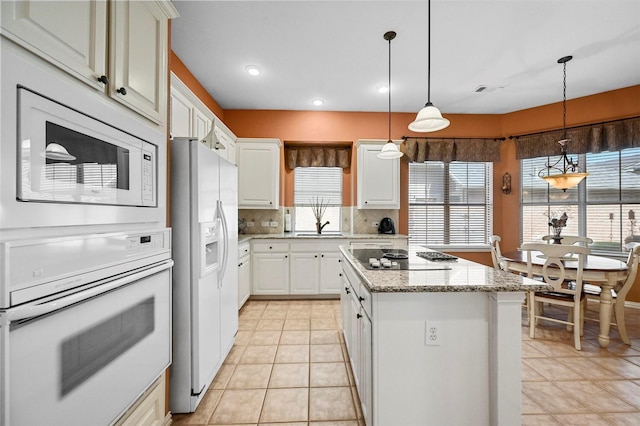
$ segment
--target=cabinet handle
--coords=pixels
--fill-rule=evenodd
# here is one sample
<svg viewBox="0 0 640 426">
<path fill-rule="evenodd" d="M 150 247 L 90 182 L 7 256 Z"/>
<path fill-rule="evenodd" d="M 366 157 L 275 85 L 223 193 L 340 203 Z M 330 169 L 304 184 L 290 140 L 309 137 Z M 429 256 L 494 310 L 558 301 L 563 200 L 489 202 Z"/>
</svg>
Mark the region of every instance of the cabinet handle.
<svg viewBox="0 0 640 426">
<path fill-rule="evenodd" d="M 323 258 L 324 256 L 322 253 L 321 257 Z"/>
<path fill-rule="evenodd" d="M 272 205 L 273 204 L 270 200 L 269 204 Z"/>
<path fill-rule="evenodd" d="M 338 262 L 341 263 L 341 259 L 338 259 Z"/>
<path fill-rule="evenodd" d="M 124 97 L 127 93 L 127 90 L 123 87 L 120 88 L 115 91 L 123 95 Z"/>
<path fill-rule="evenodd" d="M 269 249 L 272 249 L 272 246 L 270 246 Z"/>
<path fill-rule="evenodd" d="M 369 201 L 365 201 L 365 204 L 369 203 L 367 202 Z"/>
<path fill-rule="evenodd" d="M 106 85 L 110 84 L 109 83 L 109 80 L 107 76 L 105 75 L 101 75 L 101 76 L 97 78 L 98 82 L 102 83 Z"/>
<path fill-rule="evenodd" d="M 360 296 L 358 297 L 359 299 L 359 301 L 362 301 L 360 302 L 365 301 L 365 300 L 366 299 Z"/>
<path fill-rule="evenodd" d="M 345 290 L 346 294 L 350 294 L 351 293 L 348 287 L 345 287 Z"/>
<path fill-rule="evenodd" d="M 315 255 L 313 256 L 316 258 L 319 256 Z"/>
<path fill-rule="evenodd" d="M 241 267 L 243 264 L 244 263 L 239 263 L 238 267 Z"/>
<path fill-rule="evenodd" d="M 357 319 L 359 319 L 363 316 L 361 314 L 357 313 L 356 315 Z"/>
<path fill-rule="evenodd" d="M 341 273 L 339 273 L 339 276 L 341 277 L 344 275 Z"/>
<path fill-rule="evenodd" d="M 285 255 L 285 258 L 288 258 L 288 255 Z"/>
</svg>

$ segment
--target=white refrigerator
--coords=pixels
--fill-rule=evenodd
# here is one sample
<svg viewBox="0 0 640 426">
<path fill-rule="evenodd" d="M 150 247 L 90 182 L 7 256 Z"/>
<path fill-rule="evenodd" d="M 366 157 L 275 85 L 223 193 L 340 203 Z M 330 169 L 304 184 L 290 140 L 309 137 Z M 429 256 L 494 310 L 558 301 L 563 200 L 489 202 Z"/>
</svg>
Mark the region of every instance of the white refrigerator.
<svg viewBox="0 0 640 426">
<path fill-rule="evenodd" d="M 237 167 L 219 156 L 197 139 L 177 138 L 170 142 L 171 150 L 170 165 L 171 177 L 170 198 L 171 202 L 172 252 L 174 261 L 172 303 L 173 356 L 170 380 L 170 410 L 175 413 L 194 412 L 233 345 L 238 326 L 237 209 Z"/>
</svg>

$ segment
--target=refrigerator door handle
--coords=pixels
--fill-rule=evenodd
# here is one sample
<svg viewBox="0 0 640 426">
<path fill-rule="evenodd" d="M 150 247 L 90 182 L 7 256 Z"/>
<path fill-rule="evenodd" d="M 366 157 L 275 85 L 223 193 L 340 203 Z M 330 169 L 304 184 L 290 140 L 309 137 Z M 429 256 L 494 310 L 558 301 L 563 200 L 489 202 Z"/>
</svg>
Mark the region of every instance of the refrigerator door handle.
<svg viewBox="0 0 640 426">
<path fill-rule="evenodd" d="M 218 200 L 218 206 L 219 216 L 221 220 L 223 235 L 224 246 L 223 247 L 223 258 L 219 276 L 219 286 L 221 287 L 226 270 L 228 261 L 228 244 L 229 240 L 228 229 L 228 225 L 221 200 Z"/>
</svg>

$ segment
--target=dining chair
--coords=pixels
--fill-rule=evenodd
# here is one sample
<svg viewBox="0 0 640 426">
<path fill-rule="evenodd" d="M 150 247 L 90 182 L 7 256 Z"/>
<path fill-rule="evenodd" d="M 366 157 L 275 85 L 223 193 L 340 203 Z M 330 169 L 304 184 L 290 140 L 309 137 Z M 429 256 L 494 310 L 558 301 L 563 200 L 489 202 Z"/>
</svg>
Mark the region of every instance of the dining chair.
<svg viewBox="0 0 640 426">
<path fill-rule="evenodd" d="M 592 239 L 588 237 L 566 235 L 568 236 L 562 236 L 561 243 L 565 245 L 572 245 L 577 243 L 586 247 L 593 243 Z M 541 238 L 549 244 L 554 239 L 554 235 L 546 235 Z"/>
<path fill-rule="evenodd" d="M 507 271 L 506 263 L 502 260 L 502 256 L 500 246 L 501 237 L 497 235 L 492 235 L 490 238 L 490 243 L 493 265 L 495 269 Z"/>
<path fill-rule="evenodd" d="M 585 257 L 590 252 L 589 248 L 575 245 L 536 243 L 524 243 L 520 249 L 527 252 L 527 274 L 531 279 L 536 275 L 541 276 L 544 282 L 554 287 L 552 291 L 542 292 L 530 291 L 528 300 L 530 337 L 535 339 L 535 329 L 539 319 L 565 324 L 573 328 L 575 350 L 581 350 L 581 337 L 583 330 L 583 311 L 585 307 L 586 299 L 582 290 L 583 284 L 583 273 Z M 544 303 L 563 306 L 569 308 L 567 319 L 563 320 L 543 314 L 538 306 Z M 571 257 L 573 261 L 577 260 L 578 265 L 575 271 L 575 280 L 572 276 L 568 281 L 564 261 Z M 533 266 L 533 256 L 539 251 L 545 260 L 541 270 L 534 273 Z"/>
<path fill-rule="evenodd" d="M 627 261 L 628 273 L 624 281 L 619 281 L 612 291 L 613 307 L 613 315 L 615 320 L 611 324 L 617 326 L 621 338 L 625 344 L 630 345 L 630 341 L 626 330 L 626 326 L 624 312 L 625 299 L 629 291 L 632 287 L 636 279 L 640 262 L 640 244 L 636 244 L 629 253 Z M 583 289 L 587 298 L 599 300 L 601 291 L 601 287 L 596 285 L 585 283 Z"/>
</svg>

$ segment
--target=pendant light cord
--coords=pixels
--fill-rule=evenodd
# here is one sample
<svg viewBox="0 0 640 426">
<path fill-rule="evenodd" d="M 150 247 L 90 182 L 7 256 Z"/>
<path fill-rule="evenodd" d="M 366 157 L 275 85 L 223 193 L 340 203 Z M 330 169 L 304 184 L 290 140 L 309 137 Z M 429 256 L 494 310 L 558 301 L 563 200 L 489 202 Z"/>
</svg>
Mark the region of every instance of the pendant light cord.
<svg viewBox="0 0 640 426">
<path fill-rule="evenodd" d="M 563 139 L 567 139 L 566 120 L 566 62 L 567 61 L 563 62 Z"/>
<path fill-rule="evenodd" d="M 430 58 L 431 26 L 430 20 L 431 14 L 431 0 L 428 0 L 428 56 L 427 54 L 428 60 L 427 68 L 428 76 L 428 96 L 427 105 L 431 104 L 430 99 Z"/>
<path fill-rule="evenodd" d="M 389 45 L 388 47 L 389 51 L 389 55 L 388 72 L 388 140 L 390 143 L 391 139 L 391 84 L 391 42 L 392 38 L 390 36 L 388 41 Z"/>
</svg>

